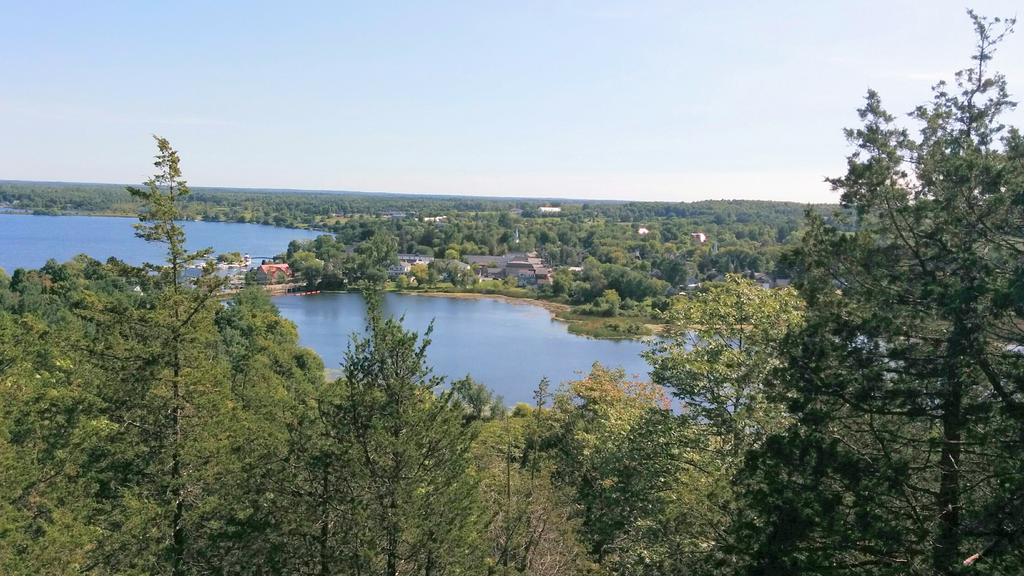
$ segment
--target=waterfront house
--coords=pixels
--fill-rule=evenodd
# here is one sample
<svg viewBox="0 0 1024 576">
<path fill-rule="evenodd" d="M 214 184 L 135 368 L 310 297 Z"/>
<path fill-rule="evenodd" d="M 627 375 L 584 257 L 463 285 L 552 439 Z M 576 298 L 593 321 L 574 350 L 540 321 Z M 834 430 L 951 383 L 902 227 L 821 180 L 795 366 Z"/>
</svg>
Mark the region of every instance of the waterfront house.
<svg viewBox="0 0 1024 576">
<path fill-rule="evenodd" d="M 536 252 L 526 253 L 510 253 L 501 256 L 479 255 L 467 255 L 463 258 L 472 268 L 479 277 L 493 279 L 516 278 L 519 285 L 550 284 L 552 281 L 552 274 L 550 269 L 539 256 Z"/>
<path fill-rule="evenodd" d="M 402 275 L 407 275 L 411 271 L 412 265 L 410 262 L 400 261 L 398 263 L 391 265 L 388 269 L 387 273 L 390 278 L 394 279 Z"/>
<path fill-rule="evenodd" d="M 421 264 L 428 265 L 435 261 L 433 257 L 416 254 L 400 253 L 397 257 L 398 262 L 388 268 L 388 276 L 393 279 L 399 276 L 409 274 L 413 266 Z"/>
<path fill-rule="evenodd" d="M 256 281 L 261 284 L 273 284 L 286 282 L 292 278 L 293 274 L 288 264 L 284 263 L 262 263 L 256 270 Z"/>
</svg>

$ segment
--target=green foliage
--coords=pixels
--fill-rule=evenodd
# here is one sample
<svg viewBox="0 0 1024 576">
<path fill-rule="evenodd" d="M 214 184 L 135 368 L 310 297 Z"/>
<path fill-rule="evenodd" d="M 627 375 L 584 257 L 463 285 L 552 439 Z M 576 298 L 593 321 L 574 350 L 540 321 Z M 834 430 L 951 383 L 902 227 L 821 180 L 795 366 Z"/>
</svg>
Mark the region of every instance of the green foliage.
<svg viewBox="0 0 1024 576">
<path fill-rule="evenodd" d="M 479 491 L 482 504 L 490 512 L 485 534 L 489 547 L 487 574 L 507 576 L 526 574 L 538 576 L 584 573 L 590 565 L 578 538 L 579 524 L 572 518 L 571 509 L 562 492 L 552 480 L 554 461 L 550 452 L 542 449 L 541 440 L 551 420 L 550 414 L 518 405 L 512 417 L 494 419 L 484 424 L 473 450 L 480 482 Z"/>
<path fill-rule="evenodd" d="M 243 293 L 225 309 L 212 296 L 219 282 L 205 275 L 195 285 L 182 283 L 171 268 L 185 266 L 193 256 L 182 249 L 184 237 L 175 225 L 174 200 L 179 181 L 174 152 L 160 140 L 160 171 L 147 197 L 160 207 L 147 212 L 142 234 L 168 244 L 168 264 L 147 270 L 79 258 L 67 264 L 50 263 L 38 272 L 21 271 L 13 285 L 0 287 L 7 310 L 0 312 L 0 457 L 5 463 L 0 479 L 0 565 L 4 574 L 261 572 L 289 560 L 274 550 L 288 543 L 283 502 L 286 468 L 277 464 L 288 452 L 286 426 L 295 421 L 310 387 L 324 379 L 320 360 L 298 347 L 294 327 L 284 321 L 261 293 Z"/>
<path fill-rule="evenodd" d="M 347 284 L 355 287 L 368 288 L 381 288 L 387 280 L 387 271 L 390 266 L 397 263 L 397 252 L 395 239 L 389 235 L 384 233 L 373 234 L 367 241 L 358 245 L 355 251 L 354 257 L 346 259 L 343 265 L 343 273 Z"/>
<path fill-rule="evenodd" d="M 863 127 L 846 132 L 857 150 L 849 157 L 847 175 L 832 181 L 856 216 L 852 233 L 812 217 L 792 266 L 801 272 L 800 290 L 807 302 L 806 325 L 788 339 L 779 384 L 795 422 L 753 454 L 742 476 L 738 552 L 750 573 L 818 574 L 824 565 L 837 574 L 918 574 L 1012 574 L 1024 569 L 1020 548 L 1024 470 L 1019 452 L 1024 413 L 1021 409 L 1024 375 L 1019 348 L 1024 341 L 1019 282 L 1022 278 L 1024 150 L 1019 132 L 1002 124 L 1001 117 L 1011 108 L 1004 77 L 989 73 L 989 62 L 1008 25 L 971 14 L 978 38 L 973 67 L 958 74 L 956 85 L 937 84 L 931 101 L 916 108 L 910 116 L 919 129 L 915 136 L 884 109 L 877 93 L 870 91 L 860 112 Z"/>
<path fill-rule="evenodd" d="M 317 258 L 313 252 L 302 250 L 290 253 L 286 261 L 295 274 L 299 276 L 305 280 L 308 288 L 313 289 L 319 286 L 320 280 L 323 276 L 325 265 L 324 261 Z"/>
<path fill-rule="evenodd" d="M 107 301 L 101 297 L 83 311 L 96 325 L 98 334 L 89 344 L 91 361 L 101 371 L 119 375 L 94 393 L 104 401 L 100 416 L 113 425 L 127 426 L 126 433 L 109 438 L 121 446 L 113 451 L 118 459 L 134 453 L 134 461 L 107 481 L 127 487 L 116 496 L 121 505 L 99 520 L 103 529 L 115 534 L 98 548 L 109 564 L 124 570 L 158 571 L 165 569 L 176 575 L 188 573 L 195 539 L 203 523 L 204 508 L 195 505 L 186 495 L 200 491 L 218 474 L 210 456 L 222 447 L 208 438 L 225 438 L 231 433 L 223 428 L 231 419 L 227 393 L 215 383 L 223 377 L 225 365 L 205 352 L 216 343 L 212 322 L 217 305 L 213 297 L 220 284 L 209 267 L 193 288 L 185 285 L 181 274 L 190 263 L 209 254 L 209 249 L 191 253 L 184 248 L 185 235 L 178 223 L 177 201 L 189 193 L 180 171 L 178 156 L 166 140 L 158 137 L 157 174 L 147 182 L 146 190 L 130 189 L 146 205 L 136 234 L 147 241 L 163 243 L 167 249 L 166 263 L 157 268 L 157 282 L 149 297 L 149 308 L 125 308 L 123 300 Z"/>
<path fill-rule="evenodd" d="M 772 371 L 780 367 L 783 341 L 787 334 L 800 327 L 803 314 L 802 302 L 793 290 L 767 290 L 750 281 L 737 276 L 728 276 L 724 282 L 711 284 L 702 291 L 676 301 L 666 315 L 671 329 L 665 338 L 654 343 L 646 356 L 653 368 L 652 379 L 672 392 L 684 404 L 686 420 L 703 428 L 703 436 L 716 438 L 718 457 L 733 460 L 733 468 L 747 449 L 757 445 L 765 435 L 779 429 L 783 411 L 769 400 L 766 385 Z"/>
<path fill-rule="evenodd" d="M 86 549 L 99 535 L 82 519 L 90 512 L 89 483 L 72 477 L 68 482 L 54 482 L 53 478 L 62 479 L 78 460 L 76 453 L 89 439 L 75 430 L 90 408 L 87 395 L 63 385 L 75 366 L 58 347 L 53 332 L 35 318 L 19 318 L 6 312 L 0 312 L 0 542 L 0 572 L 26 576 L 39 573 L 66 574 L 76 573 L 87 565 Z"/>
<path fill-rule="evenodd" d="M 468 473 L 471 462 L 469 451 L 475 430 L 463 424 L 463 405 L 451 401 L 450 393 L 434 394 L 444 380 L 432 374 L 425 362 L 430 330 L 421 342 L 417 333 L 405 331 L 397 320 L 383 318 L 377 297 L 369 297 L 367 336 L 354 336 L 344 360 L 344 376 L 331 386 L 319 407 L 331 453 L 346 466 L 329 469 L 336 482 L 345 482 L 346 491 L 325 496 L 332 507 L 348 510 L 346 525 L 338 527 L 353 539 L 340 561 L 352 573 L 373 572 L 391 576 L 408 571 L 459 572 L 479 561 L 477 539 L 479 519 L 475 496 L 475 481 Z"/>
<path fill-rule="evenodd" d="M 619 314 L 621 303 L 621 299 L 616 291 L 612 289 L 608 289 L 603 291 L 601 295 L 588 305 L 579 309 L 582 312 L 595 315 L 610 317 L 614 317 Z"/>
<path fill-rule="evenodd" d="M 427 287 L 430 283 L 429 269 L 427 265 L 422 263 L 418 263 L 413 265 L 410 269 L 411 280 L 415 280 L 416 287 Z"/>
<path fill-rule="evenodd" d="M 468 375 L 462 379 L 456 381 L 451 384 L 451 393 L 456 401 L 462 405 L 467 420 L 475 420 L 492 419 L 505 415 L 504 400 L 499 396 L 494 396 L 488 388 L 483 384 L 474 380 L 471 376 Z"/>
<path fill-rule="evenodd" d="M 221 253 L 217 255 L 216 259 L 218 263 L 239 264 L 243 263 L 243 257 L 240 252 L 235 252 Z"/>
<path fill-rule="evenodd" d="M 429 264 L 428 271 L 429 278 L 435 283 L 438 281 L 447 282 L 458 288 L 467 288 L 477 280 L 469 267 L 460 263 L 457 259 L 435 259 Z"/>
<path fill-rule="evenodd" d="M 681 471 L 679 429 L 668 407 L 668 402 L 658 387 L 647 384 L 628 382 L 622 370 L 608 370 L 596 363 L 590 374 L 555 398 L 556 431 L 552 440 L 557 447 L 556 479 L 571 488 L 573 500 L 578 505 L 583 538 L 594 561 L 620 574 L 672 574 L 668 550 L 661 549 L 654 532 L 661 514 L 670 501 L 670 491 Z"/>
<path fill-rule="evenodd" d="M 166 139 L 154 136 L 159 152 L 155 163 L 158 173 L 145 182 L 146 189 L 129 187 L 128 192 L 142 202 L 143 210 L 139 218 L 142 223 L 135 225 L 138 237 L 151 242 L 159 242 L 166 245 L 168 267 L 177 282 L 182 266 L 208 256 L 213 250 L 207 249 L 191 253 L 187 252 L 184 245 L 184 231 L 177 222 L 181 217 L 179 205 L 182 199 L 190 194 L 188 186 L 182 178 L 178 155 Z"/>
<path fill-rule="evenodd" d="M 785 336 L 801 327 L 802 302 L 793 290 L 766 290 L 751 281 L 731 274 L 724 282 L 711 284 L 701 291 L 675 301 L 666 315 L 670 328 L 663 339 L 653 342 L 646 356 L 652 367 L 651 378 L 681 401 L 682 457 L 688 464 L 679 479 L 676 505 L 665 514 L 676 526 L 670 536 L 674 544 L 689 551 L 677 567 L 689 573 L 699 573 L 708 566 L 729 561 L 720 554 L 728 541 L 729 525 L 736 497 L 732 483 L 748 451 L 760 447 L 768 435 L 784 429 L 788 421 L 783 405 L 773 398 L 769 384 L 772 372 L 780 367 Z"/>
</svg>

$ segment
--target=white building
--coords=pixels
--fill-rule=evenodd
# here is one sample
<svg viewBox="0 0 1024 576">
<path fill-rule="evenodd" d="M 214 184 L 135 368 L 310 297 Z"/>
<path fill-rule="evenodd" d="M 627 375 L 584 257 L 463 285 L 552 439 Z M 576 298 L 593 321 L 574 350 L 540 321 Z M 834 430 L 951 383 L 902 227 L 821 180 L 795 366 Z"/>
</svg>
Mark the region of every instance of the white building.
<svg viewBox="0 0 1024 576">
<path fill-rule="evenodd" d="M 401 261 L 396 264 L 392 265 L 388 268 L 388 276 L 393 279 L 401 275 L 409 273 L 413 265 L 408 262 Z"/>
<path fill-rule="evenodd" d="M 561 207 L 545 206 L 541 206 L 538 210 L 542 213 L 560 213 L 562 209 Z"/>
</svg>

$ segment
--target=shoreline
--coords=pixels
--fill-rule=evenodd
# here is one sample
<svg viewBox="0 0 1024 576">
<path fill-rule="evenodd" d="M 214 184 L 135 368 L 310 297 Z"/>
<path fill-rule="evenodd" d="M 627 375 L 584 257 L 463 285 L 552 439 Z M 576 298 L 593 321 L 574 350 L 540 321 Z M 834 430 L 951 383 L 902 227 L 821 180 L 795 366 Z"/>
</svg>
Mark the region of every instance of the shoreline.
<svg viewBox="0 0 1024 576">
<path fill-rule="evenodd" d="M 40 214 L 28 209 L 0 208 L 0 215 L 13 215 L 55 217 L 88 217 L 111 218 L 125 218 L 138 219 L 139 214 L 130 214 L 118 212 L 88 211 L 61 211 L 51 214 Z M 323 229 L 309 227 L 285 226 L 274 224 L 268 224 L 260 222 L 246 222 L 231 220 L 209 220 L 201 218 L 183 218 L 175 222 L 196 222 L 220 224 L 245 224 L 290 230 L 317 232 L 326 235 L 335 235 L 331 231 Z"/>
<path fill-rule="evenodd" d="M 511 304 L 536 306 L 545 309 L 549 314 L 551 319 L 566 325 L 570 333 L 578 336 L 606 340 L 642 340 L 659 336 L 667 326 L 642 319 L 625 317 L 609 318 L 584 316 L 573 312 L 572 306 L 528 296 L 511 296 L 504 294 L 476 292 L 459 292 L 404 290 L 388 290 L 389 292 L 419 296 L 440 297 L 466 300 L 487 298 Z M 139 216 L 120 213 L 65 211 L 55 214 L 38 214 L 24 211 L 11 207 L 0 208 L 0 216 L 7 215 L 22 216 L 136 218 Z M 310 228 L 301 228 L 254 222 L 220 221 L 197 219 L 184 219 L 180 222 L 243 224 L 332 235 L 329 231 Z M 229 298 L 234 292 L 222 294 L 222 298 Z M 271 291 L 270 296 L 280 296 L 284 295 Z M 323 291 L 327 293 L 336 291 Z"/>
<path fill-rule="evenodd" d="M 656 337 L 664 331 L 665 325 L 659 324 L 641 323 L 651 334 L 630 334 L 614 335 L 593 333 L 587 329 L 579 330 L 578 328 L 587 326 L 587 321 L 564 316 L 572 313 L 571 305 L 525 297 L 515 297 L 499 294 L 491 294 L 471 292 L 430 292 L 400 291 L 396 290 L 392 293 L 436 297 L 443 297 L 468 300 L 479 299 L 492 299 L 511 304 L 536 306 L 548 311 L 552 320 L 565 324 L 571 333 L 577 336 L 602 340 L 645 340 Z M 596 316 L 593 320 L 601 320 Z"/>
<path fill-rule="evenodd" d="M 646 329 L 649 333 L 626 333 L 603 330 L 600 326 L 605 323 L 617 320 L 600 317 L 574 317 L 571 305 L 526 297 L 517 297 L 500 294 L 491 294 L 475 292 L 407 291 L 389 289 L 384 292 L 395 294 L 439 298 L 446 298 L 466 300 L 491 299 L 509 304 L 533 306 L 545 309 L 549 314 L 551 320 L 566 325 L 569 332 L 575 336 L 600 340 L 631 340 L 640 341 L 656 338 L 665 332 L 667 325 L 639 322 L 632 324 Z M 358 291 L 333 291 L 324 290 L 322 294 L 331 294 L 358 293 Z M 619 317 L 618 320 L 629 323 L 629 317 Z"/>
<path fill-rule="evenodd" d="M 433 297 L 445 297 L 449 298 L 470 300 L 475 299 L 492 299 L 512 304 L 537 306 L 543 308 L 551 313 L 552 317 L 561 321 L 566 322 L 564 319 L 558 318 L 557 314 L 571 310 L 571 306 L 564 304 L 526 297 L 516 297 L 499 294 L 490 294 L 475 292 L 437 292 L 403 291 L 395 290 L 391 292 L 399 294 L 413 295 Z"/>
</svg>

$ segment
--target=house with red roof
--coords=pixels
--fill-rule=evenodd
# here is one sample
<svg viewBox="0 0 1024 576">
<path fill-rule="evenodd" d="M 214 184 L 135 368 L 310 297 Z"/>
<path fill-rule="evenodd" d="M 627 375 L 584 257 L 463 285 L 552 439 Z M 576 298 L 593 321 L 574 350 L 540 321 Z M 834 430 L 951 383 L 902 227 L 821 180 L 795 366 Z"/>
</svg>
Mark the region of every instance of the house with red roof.
<svg viewBox="0 0 1024 576">
<path fill-rule="evenodd" d="M 256 279 L 259 284 L 273 284 L 286 282 L 292 278 L 293 274 L 288 264 L 284 263 L 264 263 L 259 266 L 256 271 Z"/>
</svg>

